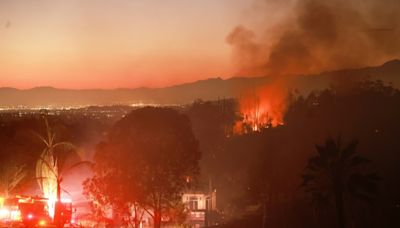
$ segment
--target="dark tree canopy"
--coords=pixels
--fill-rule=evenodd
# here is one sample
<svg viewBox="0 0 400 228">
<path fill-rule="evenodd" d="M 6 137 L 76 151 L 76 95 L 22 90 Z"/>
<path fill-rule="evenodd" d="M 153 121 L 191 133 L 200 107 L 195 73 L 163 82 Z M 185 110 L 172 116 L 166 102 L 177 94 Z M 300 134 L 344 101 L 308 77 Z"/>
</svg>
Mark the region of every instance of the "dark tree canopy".
<svg viewBox="0 0 400 228">
<path fill-rule="evenodd" d="M 226 154 L 218 162 L 228 164 L 220 167 L 219 174 L 226 174 L 228 182 L 223 184 L 230 187 L 223 197 L 230 196 L 223 207 L 228 208 L 234 201 L 236 195 L 251 196 L 241 200 L 241 205 L 235 207 L 244 212 L 246 205 L 251 205 L 256 199 L 260 205 L 263 197 L 268 196 L 269 216 L 276 221 L 270 221 L 273 227 L 321 227 L 316 224 L 316 216 L 313 212 L 314 208 L 306 198 L 303 190 L 300 186 L 302 180 L 300 174 L 304 172 L 304 167 L 310 157 L 315 156 L 315 144 L 324 141 L 327 137 L 341 135 L 345 138 L 359 138 L 358 150 L 365 156 L 374 161 L 369 165 L 378 172 L 381 179 L 379 183 L 379 189 L 381 193 L 376 196 L 374 208 L 363 202 L 352 202 L 353 210 L 357 211 L 352 219 L 356 227 L 373 227 L 376 222 L 384 223 L 381 227 L 397 227 L 399 223 L 399 198 L 398 194 L 400 187 L 399 170 L 400 158 L 399 154 L 400 146 L 398 138 L 400 134 L 400 123 L 397 119 L 400 115 L 400 91 L 381 82 L 364 81 L 347 90 L 341 90 L 335 87 L 322 91 L 316 91 L 304 98 L 297 94 L 289 105 L 285 117 L 284 125 L 274 128 L 263 129 L 259 132 L 229 137 L 224 149 Z M 233 211 L 232 218 L 241 212 Z M 259 204 L 259 217 L 262 213 L 262 208 Z M 247 171 L 249 175 L 240 175 Z M 225 217 L 229 213 L 225 210 Z"/>
<path fill-rule="evenodd" d="M 104 189 L 103 194 L 111 204 L 119 202 L 117 198 L 121 198 L 120 202 L 128 202 L 150 210 L 156 225 L 160 223 L 162 212 L 170 208 L 181 199 L 182 190 L 187 186 L 188 181 L 196 178 L 199 171 L 198 162 L 200 158 L 200 152 L 198 148 L 198 143 L 192 132 L 190 121 L 186 116 L 173 109 L 163 108 L 148 107 L 135 110 L 116 123 L 109 134 L 108 140 L 99 145 L 95 155 L 95 176 L 85 183 L 89 192 L 94 188 L 99 187 Z"/>
</svg>

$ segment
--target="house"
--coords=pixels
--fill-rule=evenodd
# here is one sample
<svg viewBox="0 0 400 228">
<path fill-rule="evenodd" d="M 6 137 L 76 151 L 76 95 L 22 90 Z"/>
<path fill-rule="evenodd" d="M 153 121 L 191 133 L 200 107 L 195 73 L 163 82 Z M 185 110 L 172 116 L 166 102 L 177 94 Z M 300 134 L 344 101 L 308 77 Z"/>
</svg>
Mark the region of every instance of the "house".
<svg viewBox="0 0 400 228">
<path fill-rule="evenodd" d="M 209 193 L 199 192 L 187 192 L 182 195 L 182 201 L 185 205 L 188 212 L 187 224 L 196 227 L 202 227 L 208 225 L 215 224 L 214 218 L 217 211 L 216 204 L 216 190 Z"/>
</svg>

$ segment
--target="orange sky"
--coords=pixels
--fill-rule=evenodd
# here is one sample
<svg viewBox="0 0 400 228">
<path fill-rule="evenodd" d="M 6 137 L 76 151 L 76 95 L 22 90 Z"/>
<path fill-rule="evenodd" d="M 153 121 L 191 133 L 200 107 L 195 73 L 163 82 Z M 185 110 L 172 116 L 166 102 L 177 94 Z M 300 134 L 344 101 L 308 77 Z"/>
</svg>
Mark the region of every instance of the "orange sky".
<svg viewBox="0 0 400 228">
<path fill-rule="evenodd" d="M 253 0 L 149 0 L 143 1 L 131 0 L 0 0 L 0 87 L 28 88 L 38 86 L 51 86 L 65 88 L 106 88 L 146 86 L 157 87 L 212 77 L 231 77 L 234 73 L 231 58 L 231 48 L 225 41 L 226 36 L 237 24 L 246 23 L 246 16 L 254 7 Z"/>
</svg>

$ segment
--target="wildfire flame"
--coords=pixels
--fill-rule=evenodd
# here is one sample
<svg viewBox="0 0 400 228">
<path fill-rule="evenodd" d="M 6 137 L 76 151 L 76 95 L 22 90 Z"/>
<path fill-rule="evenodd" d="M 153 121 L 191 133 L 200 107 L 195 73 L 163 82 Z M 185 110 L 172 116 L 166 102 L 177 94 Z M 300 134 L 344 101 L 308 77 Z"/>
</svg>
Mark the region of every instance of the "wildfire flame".
<svg viewBox="0 0 400 228">
<path fill-rule="evenodd" d="M 243 118 L 242 121 L 237 122 L 235 128 L 235 133 L 241 133 L 251 131 L 258 131 L 265 127 L 275 127 L 279 125 L 283 125 L 284 119 L 284 115 L 286 111 L 287 104 L 287 91 L 282 83 L 273 83 L 268 85 L 260 87 L 251 91 L 246 91 L 243 96 L 239 100 L 239 107 Z"/>
</svg>

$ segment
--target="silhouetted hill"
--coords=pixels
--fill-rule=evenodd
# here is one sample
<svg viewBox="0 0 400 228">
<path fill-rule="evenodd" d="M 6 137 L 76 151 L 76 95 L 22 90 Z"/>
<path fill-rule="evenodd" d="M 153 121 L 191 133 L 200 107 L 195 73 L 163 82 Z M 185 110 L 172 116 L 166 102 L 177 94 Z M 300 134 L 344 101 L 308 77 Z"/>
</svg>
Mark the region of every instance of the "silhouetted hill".
<svg viewBox="0 0 400 228">
<path fill-rule="evenodd" d="M 275 79 L 271 77 L 239 78 L 226 79 L 214 78 L 162 88 L 143 88 L 129 89 L 125 88 L 109 90 L 97 89 L 76 90 L 70 89 L 60 89 L 49 87 L 38 87 L 30 89 L 22 90 L 6 87 L 0 88 L 0 107 L 14 106 L 26 106 L 30 107 L 45 106 L 75 106 L 98 105 L 110 105 L 121 104 L 125 105 L 141 103 L 148 104 L 184 104 L 189 103 L 197 99 L 210 100 L 215 100 L 219 98 L 230 98 L 239 97 L 245 91 L 269 83 Z M 347 83 L 364 79 L 379 80 L 392 83 L 394 87 L 400 88 L 400 60 L 393 60 L 387 62 L 380 66 L 355 69 L 350 69 L 327 72 L 314 75 L 307 75 L 292 77 L 288 78 L 288 87 L 295 88 L 303 93 L 307 93 L 313 90 L 326 88 L 332 84 L 339 83 Z"/>
</svg>

